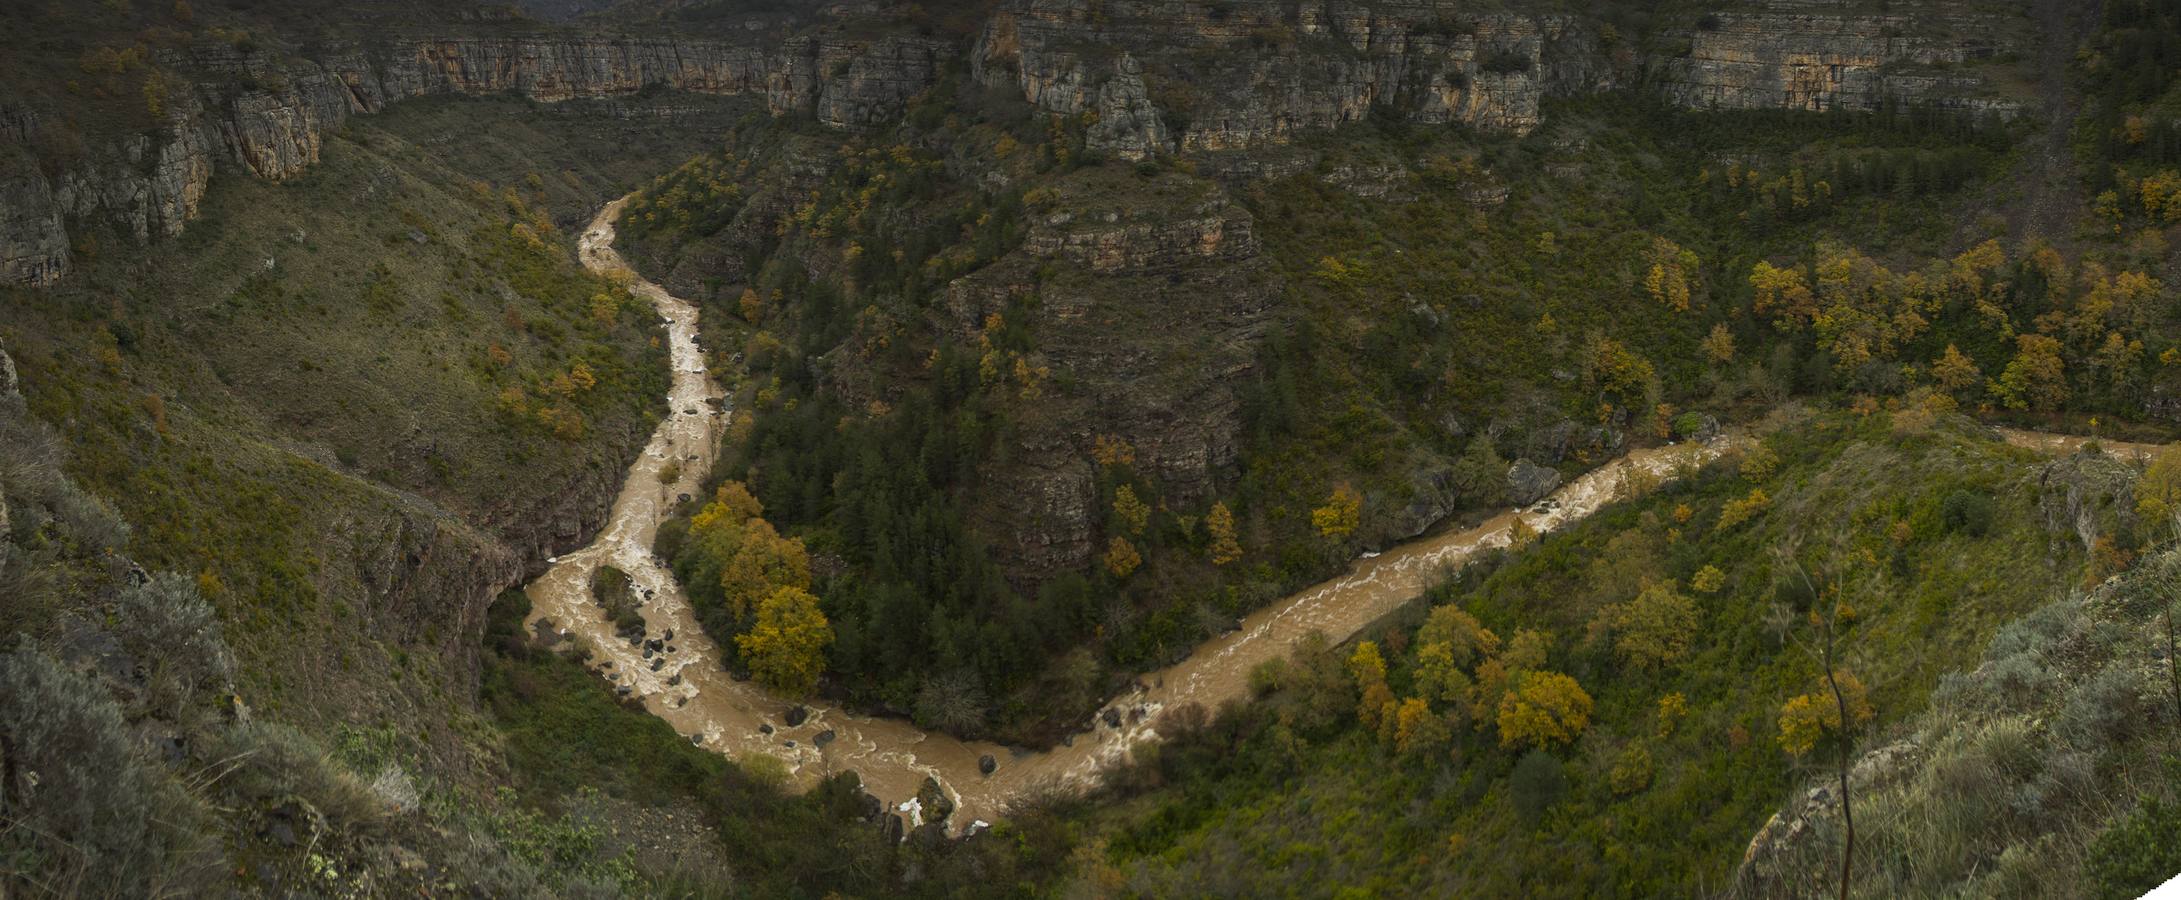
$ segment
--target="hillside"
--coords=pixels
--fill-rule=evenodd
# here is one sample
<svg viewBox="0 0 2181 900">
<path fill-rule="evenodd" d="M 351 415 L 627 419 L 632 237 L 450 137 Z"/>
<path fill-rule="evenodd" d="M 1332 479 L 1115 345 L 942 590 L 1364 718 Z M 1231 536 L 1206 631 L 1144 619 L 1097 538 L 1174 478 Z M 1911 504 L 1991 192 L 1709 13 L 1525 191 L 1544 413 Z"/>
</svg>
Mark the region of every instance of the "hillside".
<svg viewBox="0 0 2181 900">
<path fill-rule="evenodd" d="M 956 2 L 43 0 L 0 7 L 14 50 L 0 64 L 0 781 L 0 895 L 1438 896 L 1830 893 L 1846 843 L 1840 784 L 1855 797 L 1854 893 L 2131 896 L 2177 868 L 2164 634 L 2181 390 L 2181 259 L 2181 5 L 2165 0 L 1747 0 L 1582 4 L 1545 0 L 960 0 Z M 1387 618 L 1307 639 L 1297 597 L 1331 597 L 1412 542 L 1474 534 L 1489 549 Z M 1265 633 L 1285 660 L 1216 674 L 1252 698 L 1207 710 L 1165 685 Z M 1587 493 L 1617 460 L 1680 449 L 1713 461 Z M 604 539 L 628 557 L 547 600 L 548 567 Z M 621 196 L 613 246 L 634 268 L 586 268 L 576 235 Z M 718 458 L 645 449 L 656 428 L 716 433 Z M 662 324 L 664 290 L 699 316 L 694 347 Z M 711 403 L 661 402 L 674 378 L 716 378 Z"/>
</svg>

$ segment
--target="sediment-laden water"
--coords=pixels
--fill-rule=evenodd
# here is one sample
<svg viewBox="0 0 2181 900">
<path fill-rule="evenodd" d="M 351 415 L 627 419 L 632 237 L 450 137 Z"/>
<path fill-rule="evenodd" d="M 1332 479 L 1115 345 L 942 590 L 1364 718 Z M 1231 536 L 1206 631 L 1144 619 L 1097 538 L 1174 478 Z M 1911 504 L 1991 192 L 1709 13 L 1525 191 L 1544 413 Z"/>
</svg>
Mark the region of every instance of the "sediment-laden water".
<svg viewBox="0 0 2181 900">
<path fill-rule="evenodd" d="M 700 630 L 682 591 L 651 547 L 658 526 L 681 494 L 696 491 L 709 471 L 730 412 L 696 342 L 698 308 L 632 273 L 613 248 L 614 222 L 626 200 L 608 204 L 580 239 L 580 259 L 593 270 L 626 278 L 633 292 L 653 302 L 668 325 L 673 371 L 670 412 L 632 469 L 604 530 L 592 545 L 560 557 L 530 588 L 533 628 L 578 639 L 591 648 L 594 669 L 699 745 L 737 758 L 766 754 L 784 763 L 800 786 L 848 769 L 914 827 L 922 817 L 914 798 L 926 777 L 936 778 L 959 807 L 948 823 L 955 832 L 1002 814 L 1010 801 L 1040 791 L 1086 788 L 1140 741 L 1158 739 L 1154 726 L 1163 711 L 1192 703 L 1213 711 L 1222 701 L 1248 697 L 1248 672 L 1262 661 L 1286 655 L 1310 632 L 1337 643 L 1419 595 L 1482 550 L 1505 545 L 1517 515 L 1541 533 L 1586 517 L 1612 500 L 1625 475 L 1638 469 L 1664 479 L 1718 456 L 1734 439 L 1641 449 L 1581 476 L 1529 509 L 1506 511 L 1473 528 L 1424 537 L 1356 561 L 1348 573 L 1293 595 L 1245 618 L 1238 629 L 1204 644 L 1179 664 L 1141 676 L 1133 690 L 1111 700 L 1061 747 L 1018 755 L 1001 746 L 924 731 L 903 720 L 864 716 L 819 704 L 806 705 L 807 719 L 789 727 L 787 711 L 802 704 L 731 677 L 719 667 L 717 648 Z M 606 563 L 626 572 L 644 597 L 645 640 L 634 644 L 619 637 L 589 594 L 592 573 Z M 2047 452 L 2072 451 L 2086 439 L 2007 429 L 2008 441 Z M 989 776 L 979 766 L 985 755 L 998 762 Z M 2121 451 L 2150 449 L 2142 445 L 2107 445 Z"/>
</svg>

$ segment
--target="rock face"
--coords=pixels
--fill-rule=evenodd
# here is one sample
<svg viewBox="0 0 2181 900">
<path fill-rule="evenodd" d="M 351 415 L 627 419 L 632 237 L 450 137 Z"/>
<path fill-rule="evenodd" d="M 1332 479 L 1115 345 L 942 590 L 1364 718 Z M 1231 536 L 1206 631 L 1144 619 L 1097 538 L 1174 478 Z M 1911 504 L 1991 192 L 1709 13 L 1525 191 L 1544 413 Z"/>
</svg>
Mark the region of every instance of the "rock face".
<svg viewBox="0 0 2181 900">
<path fill-rule="evenodd" d="M 1198 4 L 1142 0 L 1007 0 L 987 18 L 969 53 L 970 76 L 987 87 L 1017 93 L 1041 111 L 1082 121 L 1088 148 L 1123 158 L 1260 148 L 1376 115 L 1520 135 L 1539 127 L 1541 100 L 1639 86 L 1691 108 L 1875 109 L 1889 101 L 2011 116 L 2020 109 L 1977 64 L 2003 58 L 2024 44 L 2023 18 L 1952 0 L 1934 0 L 1909 13 L 1850 15 L 1828 0 L 1764 0 L 1661 29 L 1645 49 L 1585 15 L 1470 10 L 1429 0 L 1361 4 L 1336 0 L 1223 0 Z M 141 239 L 177 233 L 191 217 L 216 165 L 275 179 L 289 178 L 316 162 L 326 129 L 412 96 L 514 92 L 545 102 L 623 96 L 653 87 L 752 97 L 776 115 L 804 115 L 840 128 L 896 121 L 963 47 L 898 25 L 802 28 L 783 18 L 755 17 L 734 40 L 522 26 L 477 33 L 382 36 L 367 44 L 317 47 L 298 59 L 213 41 L 157 52 L 159 66 L 190 80 L 155 131 L 106 140 L 57 175 L 11 163 L 0 177 L 0 283 L 49 284 L 68 270 L 71 221 L 109 222 Z M 28 112 L 0 108 L 0 158 L 38 144 L 39 121 Z"/>
<path fill-rule="evenodd" d="M 1694 108 L 1839 110 L 1873 110 L 1886 101 L 2012 115 L 2020 111 L 2019 102 L 1999 96 L 1981 75 L 1958 68 L 1994 58 L 2020 45 L 2023 19 L 1989 8 L 1949 2 L 1919 4 L 1913 13 L 1858 15 L 1841 12 L 1839 4 L 1806 0 L 1769 0 L 1753 10 L 1708 14 L 1685 33 L 1686 55 L 1665 54 L 1656 64 L 1661 90 L 1670 101 Z"/>
<path fill-rule="evenodd" d="M 533 34 L 388 39 L 371 45 L 339 47 L 298 62 L 218 42 L 159 52 L 159 66 L 190 78 L 192 90 L 175 92 L 160 129 L 115 139 L 51 179 L 32 165 L 9 164 L 0 176 L 0 283 L 43 285 L 58 279 L 69 267 L 67 220 L 108 223 L 142 241 L 179 234 L 192 217 L 216 166 L 275 180 L 290 178 L 317 162 L 324 135 L 352 115 L 374 113 L 393 102 L 426 95 L 516 92 L 546 102 L 627 95 L 653 87 L 759 98 L 776 115 L 806 115 L 846 129 L 896 120 L 912 98 L 933 84 L 953 49 L 945 42 L 909 34 L 854 39 L 837 33 L 772 35 L 744 42 L 539 31 Z M 35 114 L 7 111 L 0 134 L 0 158 L 27 160 L 45 130 Z"/>
<path fill-rule="evenodd" d="M 977 519 L 1009 571 L 1029 579 L 1086 565 L 1098 544 L 1094 525 L 1102 520 L 1092 459 L 1096 443 L 1119 440 L 1133 454 L 1135 470 L 1154 479 L 1164 500 L 1187 505 L 1211 494 L 1214 480 L 1238 455 L 1241 405 L 1234 390 L 1253 365 L 1277 291 L 1254 234 L 1254 219 L 1215 182 L 1172 172 L 1146 177 L 1112 167 L 1078 170 L 1056 187 L 1054 199 L 1036 210 L 1021 247 L 999 261 L 949 285 L 944 303 L 954 331 L 969 340 L 986 318 L 1025 298 L 1053 384 L 1019 425 L 1014 458 L 996 470 Z"/>
<path fill-rule="evenodd" d="M 971 56 L 973 76 L 989 86 L 1019 91 L 1033 106 L 1062 115 L 1093 114 L 1088 145 L 1131 159 L 1163 149 L 1226 150 L 1283 142 L 1299 134 L 1359 120 L 1375 111 L 1422 123 L 1462 122 L 1484 130 L 1526 133 L 1537 125 L 1540 97 L 1603 90 L 1615 84 L 1593 28 L 1568 16 L 1461 15 L 1432 4 L 1378 8 L 1317 0 L 1296 3 L 1250 0 L 1200 5 L 1109 0 L 1016 0 L 991 17 Z"/>
</svg>

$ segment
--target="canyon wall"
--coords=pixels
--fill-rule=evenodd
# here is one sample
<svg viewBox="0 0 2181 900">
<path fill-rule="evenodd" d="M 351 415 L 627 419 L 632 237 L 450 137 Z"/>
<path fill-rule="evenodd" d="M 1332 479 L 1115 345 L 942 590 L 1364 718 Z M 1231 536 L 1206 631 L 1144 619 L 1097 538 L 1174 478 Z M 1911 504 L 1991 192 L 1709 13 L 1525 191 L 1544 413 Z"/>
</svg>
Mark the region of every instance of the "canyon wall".
<svg viewBox="0 0 2181 900">
<path fill-rule="evenodd" d="M 89 148 L 79 159 L 51 176 L 27 162 L 54 125 L 33 110 L 0 110 L 0 155 L 27 161 L 0 174 L 0 283 L 50 285 L 70 268 L 70 221 L 108 223 L 142 241 L 181 233 L 216 169 L 227 168 L 274 180 L 290 178 L 317 162 L 323 137 L 353 115 L 374 113 L 393 102 L 426 95 L 518 93 L 544 102 L 629 95 L 653 87 L 759 98 L 775 115 L 806 115 L 838 128 L 860 127 L 898 119 L 912 97 L 929 87 L 953 51 L 941 41 L 912 36 L 851 39 L 835 35 L 795 35 L 771 44 L 542 32 L 492 37 L 414 37 L 332 49 L 310 59 L 287 59 L 221 42 L 159 52 L 160 68 L 187 76 L 192 87 L 171 99 L 157 129 Z"/>
<path fill-rule="evenodd" d="M 1017 94 L 1040 111 L 1081 120 L 1089 148 L 1123 158 L 1257 148 L 1376 116 L 1520 135 L 1539 127 L 1543 100 L 1633 89 L 1694 109 L 1870 110 L 1890 102 L 2012 116 L 2022 101 L 2005 93 L 2004 62 L 2027 46 L 2029 26 L 2017 3 L 1933 0 L 1902 12 L 1853 13 L 1834 0 L 1763 0 L 1679 18 L 1664 12 L 1640 40 L 1589 14 L 1478 12 L 1451 0 L 1203 0 L 1009 0 L 991 15 L 968 51 L 968 76 L 985 87 Z M 285 56 L 211 40 L 157 54 L 160 67 L 187 76 L 193 87 L 170 103 L 157 130 L 103 142 L 56 172 L 25 164 L 48 125 L 36 111 L 0 108 L 0 283 L 48 285 L 69 269 L 72 222 L 109 223 L 143 241 L 180 232 L 217 167 L 283 180 L 315 163 L 323 135 L 346 119 L 413 96 L 514 92 L 543 101 L 622 96 L 655 87 L 755 98 L 775 115 L 801 115 L 844 129 L 896 120 L 965 47 L 900 26 L 801 29 L 753 20 L 751 35 L 734 39 L 625 34 L 542 27 L 483 35 L 409 35 Z"/>
</svg>

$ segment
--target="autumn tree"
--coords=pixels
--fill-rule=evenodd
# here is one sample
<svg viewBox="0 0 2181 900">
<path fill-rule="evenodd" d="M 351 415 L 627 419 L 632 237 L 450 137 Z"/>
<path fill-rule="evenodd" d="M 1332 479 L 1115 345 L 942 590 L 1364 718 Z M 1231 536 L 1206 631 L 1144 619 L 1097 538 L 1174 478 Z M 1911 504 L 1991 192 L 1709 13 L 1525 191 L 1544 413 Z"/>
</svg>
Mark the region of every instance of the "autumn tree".
<svg viewBox="0 0 2181 900">
<path fill-rule="evenodd" d="M 1715 593 L 1724 587 L 1726 578 L 1725 573 L 1714 565 L 1705 565 L 1692 575 L 1690 585 L 1693 590 L 1705 594 L 1711 594 Z"/>
<path fill-rule="evenodd" d="M 781 537 L 770 523 L 760 518 L 753 518 L 746 523 L 721 567 L 720 582 L 728 608 L 738 620 L 782 586 L 808 590 L 811 582 L 809 557 L 801 539 Z"/>
<path fill-rule="evenodd" d="M 1363 498 L 1357 490 L 1347 483 L 1342 483 L 1333 490 L 1326 504 L 1311 511 L 1311 522 L 1323 536 L 1338 539 L 1352 534 L 1360 524 L 1360 511 Z"/>
<path fill-rule="evenodd" d="M 1754 264 L 1749 280 L 1754 292 L 1754 309 L 1757 313 L 1773 315 L 1777 327 L 1787 330 L 1807 325 L 1816 317 L 1818 311 L 1815 296 L 1809 287 L 1806 270 L 1800 267 L 1788 269 L 1776 267 L 1766 261 L 1761 260 Z"/>
<path fill-rule="evenodd" d="M 2040 334 L 2021 334 L 2016 337 L 2018 352 L 2005 368 L 1998 380 L 1988 387 L 2011 409 L 2054 410 L 2066 401 L 2068 393 L 2064 364 L 2060 354 L 2061 346 L 2056 339 Z"/>
<path fill-rule="evenodd" d="M 1208 554 L 1213 565 L 1223 566 L 1236 561 L 1242 557 L 1243 551 L 1238 541 L 1233 514 L 1223 502 L 1214 504 L 1206 519 L 1206 524 L 1209 540 Z"/>
<path fill-rule="evenodd" d="M 1497 722 L 1501 744 L 1506 747 L 1536 746 L 1541 748 L 1570 743 L 1586 729 L 1593 706 L 1592 699 L 1573 678 L 1563 674 L 1544 671 L 1518 672 L 1510 677 L 1508 689 L 1498 703 Z"/>
<path fill-rule="evenodd" d="M 1433 608 L 1418 632 L 1419 645 L 1441 644 L 1447 647 L 1450 659 L 1457 667 L 1466 668 L 1482 658 L 1498 655 L 1501 640 L 1470 614 L 1454 603 Z"/>
<path fill-rule="evenodd" d="M 2181 444 L 2172 444 L 2160 449 L 2153 457 L 2144 474 L 2135 485 L 2136 511 L 2142 522 L 2168 527 L 2181 512 Z"/>
<path fill-rule="evenodd" d="M 1654 670 L 1671 666 L 1687 655 L 1697 627 L 1698 610 L 1691 599 L 1677 590 L 1671 581 L 1649 583 L 1632 600 L 1606 608 L 1605 615 L 1614 633 L 1614 646 L 1623 661 L 1639 669 Z"/>
<path fill-rule="evenodd" d="M 1368 729 L 1379 732 L 1390 741 L 1397 700 L 1386 683 L 1386 665 L 1379 647 L 1374 641 L 1360 641 L 1346 661 L 1346 670 L 1361 691 L 1357 712 L 1358 719 Z"/>
<path fill-rule="evenodd" d="M 1370 641 L 1361 641 L 1348 657 L 1346 666 L 1350 675 L 1359 687 L 1384 681 L 1386 677 L 1386 666 L 1383 656 L 1376 642 Z"/>
<path fill-rule="evenodd" d="M 1679 312 L 1688 311 L 1691 297 L 1690 275 L 1697 270 L 1700 260 L 1696 254 L 1663 237 L 1654 237 L 1648 258 L 1649 266 L 1644 277 L 1644 288 L 1651 298 Z"/>
<path fill-rule="evenodd" d="M 803 695 L 813 688 L 824 667 L 824 649 L 833 642 L 833 632 L 815 597 L 804 589 L 784 586 L 776 590 L 759 605 L 754 627 L 746 633 L 736 636 L 735 641 L 756 680 L 773 689 L 792 695 Z"/>
<path fill-rule="evenodd" d="M 1722 365 L 1733 361 L 1738 353 L 1733 335 L 1722 322 L 1714 325 L 1700 345 L 1706 357 L 1713 363 Z"/>
<path fill-rule="evenodd" d="M 1983 374 L 1976 364 L 1953 344 L 1949 343 L 1939 358 L 1932 362 L 1931 375 L 1944 390 L 1959 397 L 1983 383 Z"/>
<path fill-rule="evenodd" d="M 1608 408 L 1615 403 L 1625 407 L 1638 408 L 1650 405 L 1658 393 L 1656 370 L 1650 362 L 1618 341 L 1601 335 L 1594 335 L 1585 350 L 1583 372 L 1585 385 L 1596 391 L 1600 403 Z"/>
<path fill-rule="evenodd" d="M 1474 686 L 1473 680 L 1456 661 L 1453 647 L 1447 642 L 1422 643 L 1417 647 L 1414 674 L 1416 688 L 1429 700 L 1455 704 L 1459 707 L 1466 707 Z"/>
<path fill-rule="evenodd" d="M 1745 497 L 1727 502 L 1722 507 L 1716 529 L 1722 531 L 1739 525 L 1769 508 L 1771 502 L 1769 496 L 1761 489 L 1754 489 Z"/>
<path fill-rule="evenodd" d="M 1394 731 L 1396 752 L 1404 756 L 1424 756 L 1438 751 L 1450 744 L 1452 733 L 1445 720 L 1431 708 L 1428 702 L 1420 698 L 1410 698 L 1401 702 L 1394 713 L 1395 723 Z"/>
<path fill-rule="evenodd" d="M 1873 719 L 1874 712 L 1869 702 L 1867 689 L 1857 677 L 1845 671 L 1835 671 L 1831 683 L 1821 677 L 1818 687 L 1810 692 L 1793 697 L 1782 706 L 1779 718 L 1779 743 L 1787 752 L 1797 755 L 1807 754 L 1825 737 L 1842 734 L 1844 721 L 1851 728 Z M 1832 692 L 1835 684 L 1841 698 L 1836 702 Z"/>
<path fill-rule="evenodd" d="M 801 540 L 782 536 L 762 517 L 763 507 L 741 482 L 729 481 L 718 488 L 713 499 L 692 518 L 683 549 L 676 557 L 677 575 L 691 587 L 692 601 L 704 625 L 722 640 L 760 604 L 780 587 L 810 588 L 809 556 Z"/>
<path fill-rule="evenodd" d="M 1116 535 L 1111 539 L 1107 553 L 1103 556 L 1103 562 L 1108 571 L 1116 577 L 1125 578 L 1141 565 L 1142 559 L 1135 547 L 1124 537 Z"/>
<path fill-rule="evenodd" d="M 1658 737 L 1663 738 L 1670 736 L 1689 713 L 1686 697 L 1682 692 L 1674 692 L 1660 697 L 1656 709 L 1656 733 Z"/>
<path fill-rule="evenodd" d="M 1116 491 L 1113 506 L 1114 513 L 1121 525 L 1123 530 L 1130 534 L 1141 535 L 1147 526 L 1151 512 L 1150 507 L 1139 499 L 1131 487 L 1123 484 Z"/>
</svg>

